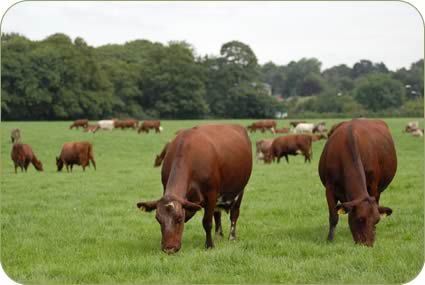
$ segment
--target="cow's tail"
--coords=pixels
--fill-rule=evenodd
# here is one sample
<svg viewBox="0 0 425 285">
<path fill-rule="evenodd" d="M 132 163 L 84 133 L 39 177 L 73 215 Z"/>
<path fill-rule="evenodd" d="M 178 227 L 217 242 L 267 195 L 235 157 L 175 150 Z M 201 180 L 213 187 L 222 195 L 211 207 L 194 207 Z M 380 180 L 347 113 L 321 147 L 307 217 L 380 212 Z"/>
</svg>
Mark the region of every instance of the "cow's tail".
<svg viewBox="0 0 425 285">
<path fill-rule="evenodd" d="M 94 159 L 93 148 L 92 144 L 89 144 L 88 151 L 88 155 L 87 153 L 88 157 L 89 161 L 90 161 L 96 171 L 96 163 Z"/>
<path fill-rule="evenodd" d="M 354 135 L 353 125 L 351 124 L 350 124 L 347 129 L 348 133 L 348 143 L 351 155 L 351 157 L 356 167 L 357 173 L 360 177 L 357 177 L 363 182 L 364 186 L 366 190 L 366 179 L 364 171 L 364 167 L 360 156 L 360 152 L 357 145 Z"/>
</svg>

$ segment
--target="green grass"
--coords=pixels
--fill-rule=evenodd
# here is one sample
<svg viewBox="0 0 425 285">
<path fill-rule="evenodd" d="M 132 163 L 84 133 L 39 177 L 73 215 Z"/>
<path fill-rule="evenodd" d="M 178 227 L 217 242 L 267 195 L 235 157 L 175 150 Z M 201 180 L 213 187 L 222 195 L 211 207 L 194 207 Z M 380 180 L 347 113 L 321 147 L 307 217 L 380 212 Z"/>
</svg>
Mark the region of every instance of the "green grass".
<svg viewBox="0 0 425 285">
<path fill-rule="evenodd" d="M 160 169 L 152 167 L 154 158 L 178 128 L 189 127 L 207 121 L 163 121 L 164 132 L 160 135 L 117 130 L 90 134 L 68 129 L 70 122 L 10 122 L 1 124 L 1 260 L 3 268 L 10 277 L 20 283 L 69 284 L 76 283 L 300 283 L 405 283 L 414 278 L 423 267 L 424 258 L 424 140 L 400 133 L 408 119 L 387 119 L 395 140 L 399 164 L 395 179 L 381 197 L 381 204 L 393 208 L 394 214 L 378 223 L 376 245 L 372 248 L 354 245 L 345 216 L 340 219 L 334 243 L 327 243 L 328 216 L 324 190 L 317 173 L 317 167 L 324 141 L 314 143 L 312 164 L 304 164 L 302 156 L 290 157 L 290 163 L 267 165 L 254 162 L 254 169 L 243 200 L 237 230 L 237 241 L 231 243 L 226 239 L 229 232 L 229 215 L 223 215 L 224 240 L 215 240 L 215 249 L 204 250 L 205 234 L 201 223 L 202 213 L 198 213 L 185 227 L 182 249 L 178 254 L 169 256 L 160 251 L 160 230 L 153 214 L 140 212 L 136 207 L 136 202 L 158 198 L 161 194 Z M 56 172 L 55 159 L 65 141 L 88 140 L 94 143 L 94 153 L 98 169 L 88 168 L 85 173 L 77 165 L 72 173 Z M 21 127 L 23 141 L 32 145 L 34 151 L 43 163 L 45 171 L 39 174 L 31 165 L 28 172 L 15 174 L 10 156 L 10 128 Z M 250 136 L 253 144 L 256 140 L 274 135 L 257 133 Z M 339 120 L 327 120 L 328 128 Z M 235 121 L 246 126 L 251 120 Z M 287 122 L 277 124 L 288 126 Z"/>
</svg>

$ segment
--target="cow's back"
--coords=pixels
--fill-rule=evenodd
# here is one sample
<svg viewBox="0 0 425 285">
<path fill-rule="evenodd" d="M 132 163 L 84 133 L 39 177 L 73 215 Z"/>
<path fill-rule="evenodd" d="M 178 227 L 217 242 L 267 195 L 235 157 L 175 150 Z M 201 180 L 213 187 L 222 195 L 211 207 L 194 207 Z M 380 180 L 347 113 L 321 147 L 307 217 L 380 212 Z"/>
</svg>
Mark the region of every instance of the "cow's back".
<svg viewBox="0 0 425 285">
<path fill-rule="evenodd" d="M 387 126 L 383 121 L 377 120 L 354 119 L 348 122 L 343 122 L 337 125 L 332 131 L 331 135 L 326 143 L 319 162 L 319 173 L 323 184 L 330 183 L 336 184 L 342 186 L 343 182 L 338 180 L 344 179 L 343 169 L 347 169 L 348 164 L 353 168 L 362 168 L 358 171 L 363 171 L 368 185 L 371 183 L 378 183 L 380 193 L 387 187 L 394 177 L 397 167 L 397 161 L 395 147 L 391 135 Z M 357 159 L 362 163 L 355 164 Z"/>
<path fill-rule="evenodd" d="M 63 145 L 63 147 L 60 155 L 63 161 L 79 161 L 80 157 L 83 156 L 87 156 L 91 143 L 87 142 L 68 142 Z"/>
<path fill-rule="evenodd" d="M 251 143 L 245 129 L 241 126 L 237 125 L 205 125 L 182 131 L 176 137 L 169 145 L 164 161 L 162 171 L 162 181 L 165 189 L 173 164 L 174 160 L 183 155 L 188 159 L 192 169 L 192 179 L 200 184 L 218 184 L 217 192 L 225 192 L 240 191 L 246 184 L 250 176 L 252 169 L 252 156 Z"/>
</svg>

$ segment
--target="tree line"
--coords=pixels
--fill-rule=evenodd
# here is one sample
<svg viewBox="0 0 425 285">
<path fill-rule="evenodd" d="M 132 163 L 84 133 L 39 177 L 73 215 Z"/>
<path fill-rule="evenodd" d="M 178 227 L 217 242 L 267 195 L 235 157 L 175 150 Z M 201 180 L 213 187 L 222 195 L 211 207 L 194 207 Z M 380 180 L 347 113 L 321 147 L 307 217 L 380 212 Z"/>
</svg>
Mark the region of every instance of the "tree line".
<svg viewBox="0 0 425 285">
<path fill-rule="evenodd" d="M 185 41 L 163 44 L 146 40 L 136 40 L 121 44 L 109 44 L 95 48 L 90 46 L 80 36 L 73 40 L 65 34 L 54 34 L 40 41 L 33 41 L 16 33 L 3 33 L 1 39 L 2 43 L 1 64 L 1 108 L 3 120 L 67 120 L 79 118 L 99 119 L 104 118 L 152 118 L 175 119 L 216 118 L 270 118 L 285 112 L 294 117 L 306 114 L 384 114 L 398 114 L 408 116 L 423 116 L 423 58 L 411 64 L 410 68 L 391 71 L 382 63 L 374 63 L 368 60 L 361 60 L 350 67 L 344 64 L 322 70 L 320 61 L 315 58 L 304 58 L 282 66 L 271 62 L 261 65 L 252 49 L 242 42 L 234 41 L 223 43 L 218 55 L 203 56 L 196 54 L 194 47 Z"/>
</svg>

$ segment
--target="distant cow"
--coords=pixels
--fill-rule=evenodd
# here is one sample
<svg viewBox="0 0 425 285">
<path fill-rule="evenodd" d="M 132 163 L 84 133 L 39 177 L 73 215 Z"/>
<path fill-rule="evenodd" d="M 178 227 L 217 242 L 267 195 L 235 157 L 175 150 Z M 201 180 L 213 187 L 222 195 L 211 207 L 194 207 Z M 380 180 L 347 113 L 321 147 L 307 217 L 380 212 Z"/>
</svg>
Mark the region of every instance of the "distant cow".
<svg viewBox="0 0 425 285">
<path fill-rule="evenodd" d="M 75 128 L 79 129 L 79 127 L 81 127 L 86 128 L 88 125 L 88 120 L 86 119 L 77 119 L 79 120 L 75 120 L 70 126 L 69 129 L 71 129 L 75 127 Z"/>
<path fill-rule="evenodd" d="M 404 132 L 411 133 L 416 131 L 419 127 L 419 122 L 417 121 L 412 121 L 407 123 L 404 130 L 402 131 Z"/>
<path fill-rule="evenodd" d="M 137 129 L 139 122 L 137 120 L 133 119 L 129 119 L 125 120 L 118 120 L 114 121 L 114 126 L 115 128 L 119 128 L 123 129 L 130 128 Z"/>
<path fill-rule="evenodd" d="M 108 130 L 110 131 L 114 129 L 114 120 L 102 120 L 98 121 L 97 125 L 98 125 L 100 129 L 104 130 Z"/>
<path fill-rule="evenodd" d="M 143 122 L 138 130 L 138 133 L 144 132 L 149 133 L 150 128 L 151 129 L 155 129 L 155 133 L 160 133 L 162 130 L 161 124 L 159 120 L 145 120 Z"/>
<path fill-rule="evenodd" d="M 96 164 L 94 158 L 93 151 L 93 147 L 91 143 L 86 141 L 81 142 L 68 142 L 63 145 L 61 152 L 59 157 L 56 157 L 57 170 L 60 172 L 65 164 L 67 171 L 69 171 L 69 165 L 72 173 L 73 165 L 81 165 L 85 172 L 85 167 L 90 166 L 89 164 L 90 160 L 94 168 L 96 171 Z"/>
<path fill-rule="evenodd" d="M 14 143 L 12 149 L 11 154 L 11 158 L 14 163 L 15 173 L 17 173 L 17 167 L 21 167 L 21 172 L 22 172 L 24 168 L 26 173 L 27 171 L 28 166 L 31 162 L 32 163 L 36 170 L 39 171 L 43 171 L 43 166 L 41 162 L 37 158 L 33 152 L 31 146 L 27 144 Z"/>
<path fill-rule="evenodd" d="M 234 240 L 240 205 L 243 197 L 245 187 L 250 177 L 252 168 L 252 156 L 251 143 L 245 129 L 238 125 L 206 125 L 193 128 L 180 132 L 173 141 L 169 144 L 162 168 L 163 195 L 159 200 L 139 203 L 136 206 L 142 210 L 149 211 L 156 210 L 156 220 L 160 223 L 162 236 L 161 249 L 167 253 L 173 253 L 178 251 L 181 246 L 184 225 L 199 209 L 204 208 L 203 226 L 206 234 L 205 248 L 210 248 L 214 246 L 211 233 L 213 216 L 215 220 L 216 235 L 222 236 L 220 208 L 230 212 L 230 218 L 231 222 L 229 239 Z"/>
<path fill-rule="evenodd" d="M 90 132 L 95 133 L 99 128 L 99 126 L 97 125 L 89 125 L 83 130 L 86 132 Z"/>
<path fill-rule="evenodd" d="M 293 127 L 295 128 L 298 124 L 302 123 L 306 123 L 306 121 L 290 121 L 290 123 L 289 124 Z"/>
<path fill-rule="evenodd" d="M 20 130 L 19 128 L 15 128 L 11 130 L 11 142 L 14 143 L 19 143 L 21 139 L 21 135 Z"/>
<path fill-rule="evenodd" d="M 311 162 L 312 154 L 312 137 L 309 135 L 289 135 L 287 136 L 282 136 L 274 139 L 272 144 L 265 158 L 265 162 L 269 163 L 277 158 L 277 163 L 280 163 L 280 158 L 284 156 L 289 164 L 288 155 L 294 155 L 303 154 L 305 161 Z"/>
<path fill-rule="evenodd" d="M 338 214 L 348 213 L 348 219 L 350 228 L 354 241 L 369 246 L 373 245 L 375 238 L 375 227 L 381 217 L 392 214 L 392 209 L 379 206 L 380 195 L 385 190 L 392 180 L 396 172 L 397 166 L 396 152 L 392 138 L 386 123 L 380 120 L 354 119 L 347 122 L 343 122 L 336 126 L 324 147 L 319 164 L 319 174 L 322 183 L 325 187 L 329 213 L 329 227 L 328 240 L 332 242 L 338 219 Z"/>
<path fill-rule="evenodd" d="M 300 123 L 295 127 L 294 132 L 298 134 L 301 133 L 313 133 L 313 129 L 315 125 L 311 123 Z"/>
<path fill-rule="evenodd" d="M 164 146 L 160 154 L 156 156 L 154 163 L 154 167 L 159 167 L 162 163 L 167 152 L 167 148 L 168 148 L 170 142 L 167 142 Z"/>
<path fill-rule="evenodd" d="M 290 132 L 290 129 L 288 128 L 283 127 L 281 128 L 277 128 L 275 129 L 275 133 L 281 133 L 286 134 Z"/>
<path fill-rule="evenodd" d="M 265 121 L 260 121 L 252 123 L 252 124 L 247 126 L 247 128 L 251 133 L 256 131 L 259 130 L 263 133 L 267 130 L 268 130 L 273 133 L 275 133 L 276 125 L 276 121 L 272 120 L 263 120 Z"/>
<path fill-rule="evenodd" d="M 260 160 L 264 160 L 265 155 L 269 152 L 271 146 L 273 141 L 273 139 L 262 139 L 256 142 L 256 157 L 257 161 Z"/>
</svg>

